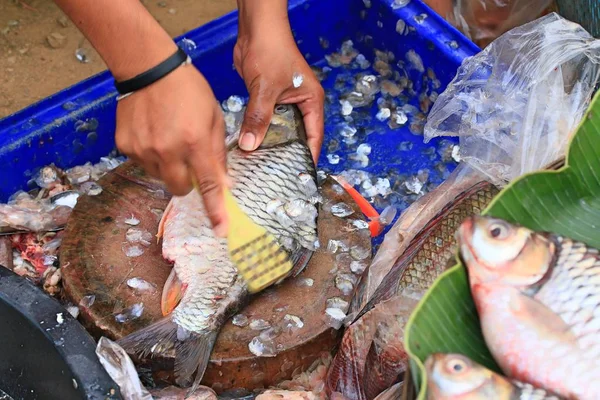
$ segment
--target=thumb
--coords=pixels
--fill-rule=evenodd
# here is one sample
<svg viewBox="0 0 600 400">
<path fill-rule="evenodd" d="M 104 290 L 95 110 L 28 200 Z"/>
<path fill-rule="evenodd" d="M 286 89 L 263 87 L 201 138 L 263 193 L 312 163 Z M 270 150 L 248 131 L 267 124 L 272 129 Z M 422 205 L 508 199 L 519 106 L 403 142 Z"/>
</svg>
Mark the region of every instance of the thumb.
<svg viewBox="0 0 600 400">
<path fill-rule="evenodd" d="M 270 124 L 276 100 L 276 96 L 270 91 L 261 90 L 261 87 L 251 88 L 249 101 L 245 113 L 240 132 L 239 145 L 242 150 L 249 151 L 255 150 L 262 142 Z"/>
</svg>

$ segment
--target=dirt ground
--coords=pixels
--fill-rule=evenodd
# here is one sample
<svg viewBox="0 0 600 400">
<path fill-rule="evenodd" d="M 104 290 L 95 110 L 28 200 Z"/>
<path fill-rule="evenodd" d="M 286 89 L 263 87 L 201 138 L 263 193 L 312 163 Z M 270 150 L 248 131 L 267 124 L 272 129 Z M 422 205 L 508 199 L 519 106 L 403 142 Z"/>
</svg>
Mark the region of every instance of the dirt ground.
<svg viewBox="0 0 600 400">
<path fill-rule="evenodd" d="M 52 0 L 0 0 L 0 118 L 7 116 L 35 102 L 94 74 L 106 69 L 105 64 L 79 31 L 65 16 Z M 236 8 L 236 0 L 141 0 L 150 12 L 172 37 L 177 36 L 224 14 Z M 90 62 L 82 63 L 76 58 L 77 48 L 83 48 Z"/>
</svg>

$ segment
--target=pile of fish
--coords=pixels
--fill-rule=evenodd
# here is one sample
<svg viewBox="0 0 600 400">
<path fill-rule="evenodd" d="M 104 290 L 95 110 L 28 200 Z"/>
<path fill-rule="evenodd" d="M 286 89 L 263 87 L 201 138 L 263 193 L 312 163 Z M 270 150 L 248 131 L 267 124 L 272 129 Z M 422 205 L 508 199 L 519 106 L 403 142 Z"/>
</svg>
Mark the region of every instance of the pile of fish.
<svg viewBox="0 0 600 400">
<path fill-rule="evenodd" d="M 460 255 L 467 269 L 471 291 L 478 313 L 484 339 L 490 351 L 506 378 L 488 371 L 462 355 L 430 355 L 427 364 L 429 399 L 488 398 L 493 392 L 497 399 L 528 398 L 567 399 L 596 399 L 600 390 L 600 319 L 598 315 L 600 287 L 600 256 L 598 250 L 583 243 L 557 234 L 534 231 L 494 217 L 473 216 L 464 221 L 457 234 L 460 247 Z"/>
<path fill-rule="evenodd" d="M 368 283 L 369 269 L 365 272 L 354 296 L 353 305 L 358 305 L 358 310 L 345 332 L 327 377 L 327 390 L 330 395 L 339 393 L 352 400 L 368 400 L 373 399 L 396 382 L 401 381 L 408 366 L 408 356 L 403 345 L 404 327 L 418 302 L 440 274 L 452 265 L 458 246 L 454 233 L 466 218 L 480 213 L 498 192 L 497 188 L 485 181 L 464 188 L 436 214 L 431 215 L 427 223 L 410 242 L 396 260 L 389 263 L 389 272 L 385 274 L 376 290 L 362 305 Z M 425 197 L 444 198 L 446 187 L 438 187 Z M 411 207 L 407 212 L 419 212 Z"/>
</svg>

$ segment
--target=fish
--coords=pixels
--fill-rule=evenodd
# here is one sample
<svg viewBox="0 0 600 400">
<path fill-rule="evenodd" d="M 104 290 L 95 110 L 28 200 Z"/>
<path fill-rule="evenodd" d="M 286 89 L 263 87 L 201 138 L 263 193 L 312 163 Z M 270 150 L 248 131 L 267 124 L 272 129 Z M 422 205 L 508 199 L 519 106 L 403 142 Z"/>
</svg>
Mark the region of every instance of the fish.
<svg viewBox="0 0 600 400">
<path fill-rule="evenodd" d="M 421 298 L 442 272 L 454 265 L 454 258 L 458 249 L 455 233 L 463 220 L 470 216 L 480 214 L 500 190 L 489 182 L 482 181 L 461 193 L 453 202 L 447 205 L 425 225 L 423 229 L 417 234 L 401 257 L 395 263 L 377 288 L 368 302 L 355 318 L 355 321 L 380 302 L 387 300 L 396 295 L 403 295 L 417 299 Z"/>
<path fill-rule="evenodd" d="M 454 265 L 455 257 L 458 247 L 455 236 L 456 230 L 464 219 L 471 215 L 480 213 L 499 191 L 493 184 L 481 180 L 465 190 L 436 214 L 432 215 L 431 219 L 415 237 L 405 252 L 395 263 L 362 309 L 345 332 L 329 373 L 328 382 L 330 392 L 337 390 L 350 399 L 359 400 L 372 399 L 396 381 L 404 373 L 407 363 L 407 357 L 401 342 L 396 344 L 393 338 L 402 338 L 406 320 L 425 292 L 443 271 Z M 386 308 L 389 312 L 373 311 Z"/>
<path fill-rule="evenodd" d="M 395 296 L 378 304 L 358 320 L 347 328 L 343 336 L 326 378 L 326 389 L 328 394 L 339 393 L 349 400 L 370 400 L 375 398 L 395 383 L 401 381 L 408 366 L 408 356 L 403 345 L 404 327 L 412 311 L 418 302 L 414 299 L 401 296 Z"/>
<path fill-rule="evenodd" d="M 193 191 L 184 196 L 175 196 L 171 198 L 160 221 L 157 236 L 162 239 L 162 253 L 164 258 L 173 263 L 173 268 L 163 289 L 161 303 L 163 318 L 117 341 L 127 352 L 141 357 L 161 355 L 175 349 L 174 371 L 176 383 L 183 388 L 192 384 L 192 391 L 199 386 L 219 332 L 226 321 L 251 300 L 246 285 L 229 257 L 226 239 L 217 238 L 214 234 L 199 193 Z M 264 227 L 288 253 L 294 266 L 287 276 L 295 276 L 305 268 L 318 245 L 317 219 L 320 201 L 316 170 L 311 153 L 307 145 L 307 138 L 300 111 L 295 105 L 276 105 L 270 125 L 261 146 L 253 152 L 246 152 L 240 149 L 235 139 L 227 145 L 227 172 L 232 183 L 231 192 L 243 211 L 256 223 Z"/>
<path fill-rule="evenodd" d="M 598 251 L 582 242 L 550 232 L 536 232 L 524 226 L 489 216 L 473 216 L 464 221 L 457 233 L 461 259 L 466 267 L 472 296 L 479 316 L 483 337 L 494 358 L 504 373 L 511 378 L 545 388 L 563 397 L 583 400 L 597 398 L 600 388 L 600 256 Z"/>
<path fill-rule="evenodd" d="M 427 400 L 482 400 L 486 399 L 507 400 L 561 400 L 562 398 L 547 390 L 539 388 L 527 383 L 509 379 L 477 363 L 464 355 L 455 353 L 433 353 L 426 358 L 425 365 L 427 380 Z"/>
</svg>

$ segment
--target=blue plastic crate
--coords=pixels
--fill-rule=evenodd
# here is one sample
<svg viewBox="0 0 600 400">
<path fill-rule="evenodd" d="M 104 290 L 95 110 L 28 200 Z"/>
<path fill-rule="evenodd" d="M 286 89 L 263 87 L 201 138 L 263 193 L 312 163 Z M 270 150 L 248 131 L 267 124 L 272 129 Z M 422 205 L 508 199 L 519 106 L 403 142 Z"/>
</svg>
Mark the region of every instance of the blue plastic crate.
<svg viewBox="0 0 600 400">
<path fill-rule="evenodd" d="M 372 62 L 376 49 L 395 54 L 391 66 L 410 78 L 418 94 L 425 84 L 440 83 L 435 92 L 441 93 L 452 78 L 463 59 L 478 52 L 479 48 L 441 18 L 419 0 L 289 0 L 290 22 L 299 47 L 311 65 L 327 66 L 325 55 L 335 51 L 347 40 L 352 40 L 355 48 Z M 96 162 L 114 149 L 116 94 L 112 77 L 108 72 L 103 72 L 55 94 L 0 121 L 0 201 L 6 201 L 16 190 L 28 190 L 31 178 L 41 167 L 53 163 L 62 168 L 67 168 L 90 161 Z M 338 165 L 329 163 L 327 156 L 335 146 L 332 140 L 339 140 L 340 124 L 346 123 L 340 113 L 340 105 L 336 96 L 348 88 L 354 72 L 343 68 L 333 68 L 323 85 L 330 98 L 326 108 L 326 137 L 318 168 L 335 173 L 358 166 L 349 158 L 359 143 L 369 143 L 372 148 L 369 165 L 362 169 L 377 176 L 386 177 L 392 171 L 403 179 L 422 170 L 434 171 L 428 176 L 430 185 L 438 185 L 455 166 L 450 162 L 444 174 L 434 167 L 439 164 L 438 139 L 424 145 L 422 136 L 411 133 L 408 127 L 392 130 L 374 117 L 378 110 L 376 104 L 360 112 L 351 125 L 359 128 L 357 143 L 349 145 L 342 142 L 334 152 L 342 159 Z M 221 102 L 231 95 L 248 96 L 245 87 L 233 66 L 232 54 L 237 32 L 237 10 L 175 39 L 182 43 L 196 66 L 205 76 Z M 419 55 L 424 68 L 421 72 L 406 58 L 410 50 Z M 419 97 L 404 99 L 418 107 Z M 399 201 L 400 212 L 408 203 Z M 378 212 L 382 210 L 384 204 L 377 203 Z M 423 83 L 423 76 L 429 76 L 428 82 Z"/>
</svg>

